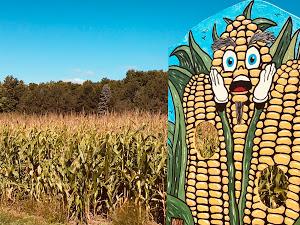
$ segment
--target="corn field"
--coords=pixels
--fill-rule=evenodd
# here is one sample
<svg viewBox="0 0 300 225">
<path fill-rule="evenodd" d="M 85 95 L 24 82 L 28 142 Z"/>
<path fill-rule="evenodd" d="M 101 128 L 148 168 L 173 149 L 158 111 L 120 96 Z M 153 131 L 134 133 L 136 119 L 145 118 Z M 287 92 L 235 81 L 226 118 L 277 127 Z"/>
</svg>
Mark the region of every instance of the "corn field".
<svg viewBox="0 0 300 225">
<path fill-rule="evenodd" d="M 145 206 L 152 214 L 156 220 L 162 221 L 164 213 L 165 180 L 166 174 L 166 162 L 167 154 L 165 145 L 166 137 L 166 115 L 154 115 L 143 113 L 126 113 L 122 115 L 113 114 L 100 117 L 95 116 L 60 116 L 56 115 L 32 116 L 9 114 L 1 114 L 0 119 L 0 194 L 2 200 L 17 201 L 23 199 L 33 199 L 37 201 L 47 199 L 48 201 L 59 200 L 67 212 L 69 219 L 85 222 L 93 215 L 106 215 L 123 202 L 129 200 Z"/>
</svg>

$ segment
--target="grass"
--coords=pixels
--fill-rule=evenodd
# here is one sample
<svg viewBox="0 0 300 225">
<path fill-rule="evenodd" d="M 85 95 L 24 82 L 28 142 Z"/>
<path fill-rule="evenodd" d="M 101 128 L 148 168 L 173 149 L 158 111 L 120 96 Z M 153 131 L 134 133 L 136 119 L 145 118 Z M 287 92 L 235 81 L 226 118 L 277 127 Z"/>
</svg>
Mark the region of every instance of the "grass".
<svg viewBox="0 0 300 225">
<path fill-rule="evenodd" d="M 47 205 L 43 203 L 32 202 L 24 201 L 13 204 L 1 204 L 0 209 L 0 225 L 75 225 L 77 221 L 67 221 L 61 222 L 53 221 L 53 216 L 57 216 L 57 212 L 53 214 L 52 206 Z M 95 217 L 88 221 L 88 225 L 158 225 L 153 220 L 150 215 L 144 207 L 138 206 L 134 203 L 126 201 L 123 205 L 119 207 L 113 212 L 109 215 L 109 219 L 101 217 Z"/>
<path fill-rule="evenodd" d="M 32 215 L 20 212 L 10 207 L 1 207 L 0 210 L 0 225 L 65 225 L 65 223 L 50 222 L 46 221 L 43 217 L 39 216 Z"/>
<path fill-rule="evenodd" d="M 11 225 L 20 224 L 25 224 L 31 225 L 35 224 L 40 225 L 38 224 L 45 225 L 67 225 L 67 216 L 66 211 L 62 209 L 58 202 L 47 202 L 31 200 L 21 200 L 13 202 L 14 201 L 6 201 L 2 199 L 0 206 L 0 225 L 5 224 L 13 224 Z"/>
<path fill-rule="evenodd" d="M 139 206 L 132 202 L 126 202 L 121 206 L 123 207 L 119 207 L 111 214 L 110 218 L 111 216 L 112 225 L 141 225 L 141 224 L 145 225 L 149 224 L 150 219 L 150 215 L 149 214 L 145 208 L 141 206 Z"/>
</svg>

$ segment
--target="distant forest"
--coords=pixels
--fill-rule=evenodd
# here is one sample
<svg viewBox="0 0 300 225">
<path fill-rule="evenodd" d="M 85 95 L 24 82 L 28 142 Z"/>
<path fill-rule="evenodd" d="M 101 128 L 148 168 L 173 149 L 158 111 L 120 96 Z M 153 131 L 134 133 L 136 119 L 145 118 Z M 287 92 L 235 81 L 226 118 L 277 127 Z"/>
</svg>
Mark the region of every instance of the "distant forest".
<svg viewBox="0 0 300 225">
<path fill-rule="evenodd" d="M 103 113 L 107 111 L 121 112 L 135 110 L 167 113 L 167 72 L 161 71 L 141 71 L 129 70 L 123 80 L 110 80 L 105 78 L 98 82 L 86 81 L 82 84 L 77 84 L 69 82 L 51 82 L 36 84 L 34 83 L 26 84 L 22 81 L 12 76 L 8 76 L 0 84 L 0 112 L 18 112 L 31 114 L 34 113 L 38 114 L 53 113 Z"/>
</svg>

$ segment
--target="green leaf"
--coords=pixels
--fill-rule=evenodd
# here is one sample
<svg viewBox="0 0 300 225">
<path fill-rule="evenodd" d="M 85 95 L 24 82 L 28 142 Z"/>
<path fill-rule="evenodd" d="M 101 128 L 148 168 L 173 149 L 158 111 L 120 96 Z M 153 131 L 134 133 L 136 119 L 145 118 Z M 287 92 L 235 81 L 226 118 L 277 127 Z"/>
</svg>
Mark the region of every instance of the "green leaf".
<svg viewBox="0 0 300 225">
<path fill-rule="evenodd" d="M 175 164 L 175 159 L 173 151 L 173 143 L 172 145 L 168 144 L 167 146 L 168 148 L 168 152 L 167 169 L 167 193 L 170 194 L 174 194 L 174 187 L 176 184 L 174 182 L 174 174 L 175 170 L 174 168 Z"/>
<path fill-rule="evenodd" d="M 185 180 L 187 160 L 187 152 L 186 139 L 185 141 L 186 135 L 185 124 L 183 110 L 182 106 L 181 99 L 175 87 L 173 82 L 169 79 L 169 86 L 173 101 L 175 110 L 175 119 L 174 138 L 173 142 L 172 151 L 169 151 L 169 159 L 168 166 L 172 162 L 172 166 L 168 168 L 168 173 L 171 172 L 173 179 L 168 177 L 168 182 L 167 187 L 171 187 L 170 192 L 173 196 L 177 196 L 180 200 L 185 200 Z M 169 170 L 172 168 L 172 171 Z"/>
<path fill-rule="evenodd" d="M 219 38 L 219 37 L 217 33 L 216 22 L 213 27 L 212 37 L 214 41 L 218 40 Z"/>
<path fill-rule="evenodd" d="M 251 19 L 251 15 L 252 7 L 254 3 L 254 1 L 252 0 L 247 6 L 243 12 L 243 14 L 246 18 L 247 19 Z"/>
<path fill-rule="evenodd" d="M 168 132 L 173 135 L 174 135 L 175 124 L 173 122 L 169 121 L 168 122 Z"/>
<path fill-rule="evenodd" d="M 290 16 L 288 19 L 281 30 L 276 40 L 272 46 L 270 50 L 270 53 L 273 57 L 273 61 L 276 65 L 277 69 L 282 63 L 282 61 L 284 57 L 288 47 L 291 41 L 292 27 L 292 20 Z"/>
<path fill-rule="evenodd" d="M 276 26 L 278 25 L 273 21 L 266 18 L 257 18 L 252 21 L 252 22 L 256 24 L 259 28 L 259 29 L 263 31 L 271 27 Z"/>
<path fill-rule="evenodd" d="M 185 86 L 186 86 L 192 76 L 192 74 L 187 70 L 181 67 L 175 66 L 170 66 L 169 69 L 168 73 L 170 81 L 173 83 L 181 99 L 182 99 L 183 94 Z"/>
<path fill-rule="evenodd" d="M 174 134 L 175 124 L 169 121 L 168 122 L 168 138 L 171 142 L 172 144 L 173 142 Z"/>
<path fill-rule="evenodd" d="M 180 131 L 180 117 L 178 111 L 178 105 L 181 105 L 181 98 L 179 98 L 178 92 L 173 84 L 170 80 L 170 75 L 169 77 L 169 87 L 172 98 L 174 104 L 175 112 L 175 125 L 173 135 L 173 141 L 172 145 L 170 149 L 168 149 L 168 167 L 167 186 L 168 194 L 171 194 L 178 197 L 178 186 L 179 188 L 178 179 L 177 179 L 180 175 L 181 174 L 177 171 L 181 169 L 179 168 L 178 170 L 178 163 L 176 163 L 177 158 L 176 157 L 177 145 L 179 144 L 178 141 L 180 139 L 179 135 L 180 135 L 179 129 Z"/>
<path fill-rule="evenodd" d="M 194 74 L 195 72 L 192 60 L 192 57 L 191 52 L 189 46 L 183 45 L 181 45 L 174 49 L 170 56 L 175 56 L 178 58 L 179 62 L 179 66 L 185 69 L 190 70 L 188 71 Z"/>
<path fill-rule="evenodd" d="M 299 60 L 300 58 L 300 45 L 299 43 L 298 50 L 296 58 L 297 59 Z"/>
<path fill-rule="evenodd" d="M 254 114 L 251 121 L 247 131 L 245 148 L 244 150 L 243 165 L 244 171 L 243 169 L 242 182 L 242 188 L 240 194 L 240 198 L 238 203 L 239 219 L 241 221 L 243 220 L 244 216 L 244 211 L 246 203 L 246 200 L 247 186 L 249 182 L 249 173 L 251 164 L 253 148 L 253 140 L 255 136 L 256 126 L 256 125 L 259 120 L 260 116 L 262 112 L 262 109 L 259 109 L 255 108 Z"/>
<path fill-rule="evenodd" d="M 300 217 L 299 217 L 294 224 L 295 225 L 300 225 Z"/>
<path fill-rule="evenodd" d="M 166 225 L 171 225 L 171 222 L 172 218 L 182 219 L 184 221 L 184 225 L 194 225 L 192 214 L 189 207 L 186 204 L 186 203 L 175 197 L 168 194 L 166 203 L 167 211 Z"/>
<path fill-rule="evenodd" d="M 223 18 L 223 20 L 228 24 L 230 24 L 234 21 L 228 18 Z"/>
<path fill-rule="evenodd" d="M 195 42 L 192 32 L 190 30 L 189 35 L 189 44 L 193 60 L 195 70 L 196 74 L 207 73 L 209 72 L 211 65 L 212 60 L 211 59 L 209 55 L 201 49 L 199 45 Z"/>
<path fill-rule="evenodd" d="M 232 221 L 231 225 L 237 225 L 238 223 L 238 215 L 239 217 L 237 202 L 235 198 L 234 183 L 235 185 L 235 170 L 233 157 L 234 153 L 233 146 L 233 140 L 230 125 L 227 116 L 226 112 L 223 108 L 220 112 L 219 110 L 218 113 L 221 119 L 224 134 L 226 146 L 227 158 L 227 165 L 229 173 L 228 175 L 229 179 L 228 187 L 229 189 L 229 193 L 228 191 L 229 197 L 229 212 L 230 220 Z"/>
<path fill-rule="evenodd" d="M 296 59 L 296 54 L 295 56 L 296 50 L 296 46 L 298 37 L 300 30 L 300 29 L 298 30 L 297 30 L 293 36 L 293 37 L 284 56 L 283 61 L 283 63 L 286 63 L 287 61 Z"/>
</svg>

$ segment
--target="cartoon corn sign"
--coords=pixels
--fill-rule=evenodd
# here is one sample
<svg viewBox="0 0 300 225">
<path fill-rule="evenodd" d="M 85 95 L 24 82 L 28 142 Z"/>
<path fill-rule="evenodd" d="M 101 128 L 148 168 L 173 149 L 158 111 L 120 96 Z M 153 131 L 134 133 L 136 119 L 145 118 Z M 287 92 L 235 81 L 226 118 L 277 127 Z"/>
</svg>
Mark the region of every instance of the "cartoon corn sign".
<svg viewBox="0 0 300 225">
<path fill-rule="evenodd" d="M 170 62 L 175 65 L 169 67 L 169 108 L 168 145 L 169 156 L 168 160 L 167 205 L 167 224 L 201 225 L 216 224 L 234 225 L 251 224 L 278 224 L 299 225 L 300 200 L 300 59 L 298 36 L 299 30 L 293 29 L 293 23 L 300 26 L 300 19 L 266 2 L 258 1 L 243 2 L 205 21 L 189 33 L 186 43 L 172 49 Z M 223 22 L 219 22 L 222 14 L 228 15 Z M 223 33 L 218 33 L 219 26 L 224 28 Z M 254 17 L 254 15 L 263 15 L 267 18 Z M 198 36 L 199 44 L 196 43 L 194 36 Z M 212 33 L 212 38 L 207 36 L 208 31 Z M 211 31 L 207 28 L 211 24 Z"/>
</svg>

